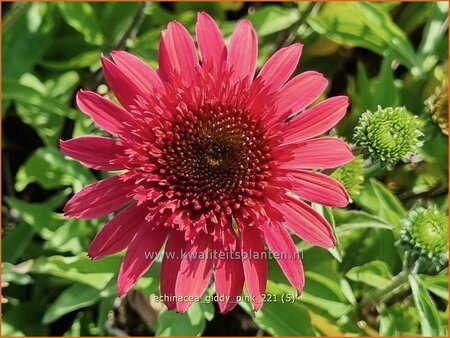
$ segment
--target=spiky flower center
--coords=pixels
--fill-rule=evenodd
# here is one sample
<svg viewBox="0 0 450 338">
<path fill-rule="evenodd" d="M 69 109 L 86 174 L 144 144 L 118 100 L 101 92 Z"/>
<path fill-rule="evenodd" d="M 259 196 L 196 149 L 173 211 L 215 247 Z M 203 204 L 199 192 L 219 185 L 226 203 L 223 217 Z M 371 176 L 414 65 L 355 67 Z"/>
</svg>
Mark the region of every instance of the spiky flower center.
<svg viewBox="0 0 450 338">
<path fill-rule="evenodd" d="M 346 164 L 340 167 L 333 172 L 332 177 L 333 177 L 342 183 L 352 198 L 359 195 L 361 190 L 364 179 L 364 161 L 361 155 L 357 155 L 353 161 Z"/>
<path fill-rule="evenodd" d="M 435 207 L 431 207 L 426 209 L 422 207 L 416 207 L 409 212 L 406 218 L 402 220 L 403 225 L 400 232 L 401 236 L 399 243 L 402 247 L 409 251 L 414 259 L 420 259 L 424 262 L 436 267 L 443 266 L 447 260 L 448 244 L 448 216 L 441 212 Z"/>
<path fill-rule="evenodd" d="M 409 226 L 411 235 L 415 242 L 419 246 L 424 250 L 436 253 L 444 253 L 448 251 L 448 245 L 447 241 L 448 237 L 448 227 L 446 214 L 444 215 L 432 209 L 421 210 L 412 217 L 410 226 Z"/>
<path fill-rule="evenodd" d="M 264 188 L 264 182 L 270 174 L 270 158 L 269 147 L 265 145 L 264 135 L 256 122 L 251 120 L 248 114 L 242 110 L 223 107 L 219 105 L 208 105 L 198 109 L 194 112 L 188 109 L 179 111 L 172 123 L 167 123 L 165 132 L 158 141 L 162 146 L 163 153 L 158 162 L 160 174 L 167 179 L 159 183 L 167 186 L 166 197 L 180 199 L 183 206 L 191 206 L 196 210 L 205 209 L 224 210 L 228 214 L 232 214 L 232 209 L 239 209 L 242 204 L 252 204 L 252 200 L 262 194 L 258 192 Z"/>
<path fill-rule="evenodd" d="M 389 108 L 381 109 L 380 106 L 376 112 L 372 112 L 368 111 L 361 116 L 354 137 L 357 143 L 362 149 L 362 151 L 368 154 L 375 161 L 379 161 L 383 164 L 392 164 L 402 158 L 406 158 L 415 152 L 421 144 L 419 137 L 423 134 L 418 130 L 419 124 L 415 116 L 411 115 L 404 107 L 396 108 Z"/>
</svg>

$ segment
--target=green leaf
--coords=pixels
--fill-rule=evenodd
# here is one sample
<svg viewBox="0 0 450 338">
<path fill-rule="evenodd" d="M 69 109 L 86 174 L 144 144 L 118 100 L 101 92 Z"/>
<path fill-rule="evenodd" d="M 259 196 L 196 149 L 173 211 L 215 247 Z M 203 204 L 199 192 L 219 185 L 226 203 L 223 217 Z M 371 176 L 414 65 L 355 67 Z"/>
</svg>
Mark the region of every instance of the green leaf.
<svg viewBox="0 0 450 338">
<path fill-rule="evenodd" d="M 396 320 L 392 313 L 387 310 L 380 314 L 380 323 L 379 332 L 380 336 L 397 336 L 398 332 L 396 326 Z"/>
<path fill-rule="evenodd" d="M 366 70 L 362 62 L 358 62 L 357 67 L 357 73 L 356 77 L 357 91 L 358 93 L 357 98 L 361 105 L 363 111 L 376 109 L 376 106 L 373 101 L 374 101 L 372 96 L 371 91 L 372 86 L 367 74 Z"/>
<path fill-rule="evenodd" d="M 79 69 L 91 67 L 98 65 L 98 66 L 94 68 L 100 68 L 100 58 L 101 50 L 94 50 L 83 52 L 73 58 L 55 61 L 51 60 L 43 60 L 39 64 L 48 69 L 57 71 L 61 71 Z"/>
<path fill-rule="evenodd" d="M 266 301 L 263 307 L 257 312 L 253 312 L 249 307 L 244 305 L 245 303 L 240 304 L 253 318 L 256 324 L 273 336 L 313 336 L 314 334 L 309 313 L 305 306 L 301 305 L 301 300 L 292 302 L 290 300 L 296 298 L 295 294 L 292 294 L 273 282 L 269 280 L 267 286 Z"/>
<path fill-rule="evenodd" d="M 2 304 L 2 336 L 47 336 L 49 333 L 49 328 L 43 325 L 41 321 L 42 311 L 38 303 L 26 301 L 14 306 L 7 304 Z"/>
<path fill-rule="evenodd" d="M 53 32 L 54 24 L 53 9 L 55 4 L 47 3 L 18 3 L 16 9 L 11 11 L 3 18 L 2 45 L 2 77 L 8 77 L 17 78 L 22 74 L 30 71 L 46 51 L 49 46 Z M 2 86 L 3 92 L 8 87 Z"/>
<path fill-rule="evenodd" d="M 311 271 L 307 271 L 305 279 L 307 280 L 300 301 L 314 305 L 328 312 L 332 316 L 338 318 L 349 312 L 352 307 L 344 293 L 342 292 L 340 284 L 332 279 Z"/>
<path fill-rule="evenodd" d="M 382 261 L 372 261 L 361 266 L 355 267 L 351 269 L 345 274 L 347 278 L 357 282 L 361 282 L 376 288 L 384 288 L 389 284 L 392 277 L 390 270 L 386 263 Z"/>
<path fill-rule="evenodd" d="M 2 261 L 5 262 L 16 263 L 20 258 L 23 254 L 26 249 L 30 244 L 35 234 L 34 229 L 27 224 L 21 223 L 13 229 L 7 232 L 2 239 Z"/>
<path fill-rule="evenodd" d="M 129 25 L 136 11 L 140 4 L 136 2 L 107 2 L 102 5 L 102 9 L 99 15 L 99 23 L 101 30 L 104 34 L 106 43 L 110 45 L 116 44 L 121 37 L 121 35 L 126 29 Z"/>
<path fill-rule="evenodd" d="M 100 331 L 100 335 L 104 335 L 105 331 L 105 324 L 107 321 L 109 312 L 113 309 L 115 300 L 117 299 L 116 295 L 107 297 L 101 299 L 98 305 L 98 314 L 97 325 Z"/>
<path fill-rule="evenodd" d="M 317 33 L 322 34 L 334 41 L 345 45 L 366 48 L 383 56 L 390 53 L 403 64 L 409 68 L 417 67 L 421 67 L 417 59 L 411 44 L 407 37 L 401 29 L 395 25 L 388 13 L 380 7 L 368 2 L 331 2 L 324 5 L 318 15 L 308 17 L 308 22 Z"/>
<path fill-rule="evenodd" d="M 85 284 L 94 288 L 101 290 L 105 288 L 111 280 L 117 274 L 122 257 L 117 255 L 94 261 L 90 260 L 85 253 L 82 253 L 77 256 L 71 257 L 57 256 L 43 257 L 39 258 L 34 261 L 30 271 L 35 273 L 46 274 Z"/>
<path fill-rule="evenodd" d="M 29 284 L 34 280 L 27 274 L 28 270 L 27 265 L 23 263 L 20 265 L 14 265 L 7 262 L 2 262 L 2 281 L 5 282 L 12 283 L 20 285 L 25 285 Z"/>
<path fill-rule="evenodd" d="M 364 188 L 362 190 L 361 195 L 355 198 L 356 202 L 364 208 L 372 212 L 385 221 L 393 225 L 395 230 L 399 230 L 401 225 L 399 220 L 406 215 L 406 209 L 397 197 L 382 183 L 373 178 L 371 178 L 369 182 L 365 184 Z"/>
<path fill-rule="evenodd" d="M 299 11 L 296 9 L 284 8 L 277 6 L 268 5 L 263 7 L 257 11 L 253 14 L 248 16 L 248 19 L 252 22 L 255 29 L 258 33 L 258 36 L 261 37 L 275 33 L 283 30 L 290 27 L 298 20 L 299 16 Z"/>
<path fill-rule="evenodd" d="M 50 306 L 45 313 L 42 320 L 43 324 L 48 324 L 53 322 L 61 317 L 66 314 L 71 312 L 91 305 L 96 303 L 99 297 L 99 290 L 95 288 L 82 284 L 74 284 L 62 292 L 54 302 Z"/>
<path fill-rule="evenodd" d="M 399 92 L 395 84 L 395 80 L 391 66 L 392 60 L 390 57 L 385 57 L 382 62 L 381 66 L 380 75 L 375 85 L 374 100 L 374 104 L 383 108 L 388 107 L 396 107 L 399 103 Z M 372 109 L 376 109 L 378 107 L 372 107 Z"/>
<path fill-rule="evenodd" d="M 438 336 L 440 331 L 440 320 L 438 312 L 436 306 L 428 293 L 424 287 L 419 283 L 414 275 L 410 275 L 409 280 L 412 292 L 415 305 L 420 317 L 420 321 L 422 330 L 422 334 L 426 336 Z"/>
<path fill-rule="evenodd" d="M 62 15 L 68 24 L 83 35 L 86 42 L 93 45 L 102 45 L 104 42 L 104 37 L 100 29 L 98 19 L 93 9 L 91 4 L 84 2 L 60 2 L 58 6 Z"/>
<path fill-rule="evenodd" d="M 448 301 L 448 272 L 445 274 L 441 274 L 433 276 L 424 275 L 418 276 L 418 282 L 424 286 L 427 290 Z"/>
<path fill-rule="evenodd" d="M 17 191 L 22 191 L 29 183 L 36 182 L 41 185 L 44 189 L 52 189 L 64 186 L 72 185 L 75 191 L 79 190 L 83 187 L 95 180 L 91 172 L 79 163 L 72 160 L 67 160 L 59 150 L 51 148 L 38 148 L 27 160 L 20 168 L 16 176 L 16 180 L 15 187 Z"/>
<path fill-rule="evenodd" d="M 185 313 L 179 314 L 174 311 L 167 310 L 161 313 L 157 325 L 155 336 L 199 336 L 203 333 L 206 323 L 205 318 L 199 303 L 194 303 Z"/>
<path fill-rule="evenodd" d="M 430 4 L 432 11 L 431 18 L 427 22 L 424 31 L 423 35 L 422 40 L 419 46 L 418 51 L 419 56 L 424 60 L 426 56 L 428 56 L 434 53 L 439 45 L 448 28 L 448 3 L 444 2 L 437 2 Z"/>
<path fill-rule="evenodd" d="M 2 86 L 3 90 L 2 97 L 3 100 L 13 100 L 20 103 L 32 105 L 44 111 L 40 113 L 51 114 L 56 114 L 63 117 L 69 117 L 74 118 L 78 113 L 77 111 L 66 104 L 64 104 L 53 98 L 44 95 L 35 89 L 22 84 L 16 79 L 9 77 L 3 77 L 2 82 Z"/>
<path fill-rule="evenodd" d="M 333 212 L 336 224 L 337 224 L 336 231 L 339 236 L 349 233 L 356 229 L 361 229 L 372 228 L 381 229 L 392 230 L 392 226 L 380 218 L 367 213 L 363 211 L 350 210 L 340 209 L 335 209 Z"/>
</svg>

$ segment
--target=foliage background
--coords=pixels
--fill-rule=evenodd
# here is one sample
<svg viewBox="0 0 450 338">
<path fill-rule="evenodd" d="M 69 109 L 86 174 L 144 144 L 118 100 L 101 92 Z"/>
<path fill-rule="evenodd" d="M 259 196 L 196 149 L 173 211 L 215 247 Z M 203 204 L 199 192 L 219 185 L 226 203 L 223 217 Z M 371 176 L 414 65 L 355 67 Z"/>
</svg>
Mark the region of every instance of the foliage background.
<svg viewBox="0 0 450 338">
<path fill-rule="evenodd" d="M 448 138 L 439 131 L 425 111 L 424 102 L 447 75 L 448 45 L 448 3 L 306 3 L 101 3 L 2 3 L 2 127 L 2 188 L 2 255 L 2 335 L 119 335 L 125 332 L 132 335 L 262 335 L 417 335 L 448 335 L 448 270 L 405 277 L 396 292 L 388 292 L 394 276 L 402 273 L 403 252 L 395 246 L 401 220 L 416 203 L 434 203 L 445 213 L 448 209 Z M 81 135 L 102 133 L 74 106 L 74 94 L 80 87 L 110 95 L 101 75 L 99 55 L 115 49 L 127 49 L 156 67 L 160 32 L 170 20 L 179 20 L 193 33 L 197 10 L 207 10 L 219 23 L 227 39 L 237 20 L 246 16 L 252 21 L 259 36 L 261 65 L 274 50 L 287 43 L 300 40 L 305 45 L 299 70 L 320 70 L 330 81 L 327 96 L 348 93 L 352 104 L 348 115 L 335 132 L 350 141 L 359 117 L 364 111 L 389 106 L 404 106 L 423 121 L 424 144 L 415 159 L 400 162 L 392 169 L 366 168 L 362 192 L 346 210 L 321 209 L 335 226 L 339 239 L 338 249 L 330 252 L 297 243 L 303 251 L 307 282 L 303 296 L 293 303 L 282 303 L 281 298 L 294 293 L 275 262 L 269 262 L 268 292 L 279 297 L 277 302 L 268 302 L 259 313 L 253 313 L 245 302 L 227 315 L 219 315 L 215 303 L 195 304 L 184 316 L 168 312 L 148 297 L 158 291 L 159 264 L 155 265 L 138 284 L 135 291 L 122 300 L 117 300 L 115 283 L 121 254 L 92 263 L 86 256 L 86 248 L 104 220 L 85 221 L 64 219 L 60 210 L 71 194 L 104 175 L 87 169 L 62 155 L 58 149 L 58 140 Z"/>
</svg>

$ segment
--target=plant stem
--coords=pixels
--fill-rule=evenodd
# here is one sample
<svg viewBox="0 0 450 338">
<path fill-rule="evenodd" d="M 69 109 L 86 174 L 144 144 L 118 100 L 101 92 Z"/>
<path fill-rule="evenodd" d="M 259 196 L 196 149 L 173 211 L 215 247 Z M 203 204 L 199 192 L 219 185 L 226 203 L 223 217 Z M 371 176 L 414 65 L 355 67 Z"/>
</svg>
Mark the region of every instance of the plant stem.
<svg viewBox="0 0 450 338">
<path fill-rule="evenodd" d="M 399 287 L 403 286 L 408 280 L 409 272 L 402 271 L 401 273 L 397 275 L 393 281 L 386 287 L 382 289 L 377 289 L 367 294 L 367 296 L 362 298 L 361 305 L 363 307 L 374 302 L 379 302 L 384 299 L 391 297 Z"/>
<path fill-rule="evenodd" d="M 146 14 L 147 9 L 150 5 L 150 2 L 141 2 L 139 6 L 130 22 L 130 24 L 127 29 L 122 35 L 116 46 L 113 47 L 112 50 L 120 50 L 124 48 L 128 39 L 135 37 L 139 29 L 142 24 Z M 98 87 L 103 80 L 103 74 L 101 70 L 96 74 L 96 82 L 94 88 Z"/>
<path fill-rule="evenodd" d="M 274 51 L 275 51 L 290 44 L 295 40 L 296 34 L 299 29 L 306 21 L 308 17 L 314 10 L 317 11 L 323 3 L 317 2 L 310 2 L 307 7 L 304 11 L 300 13 L 299 19 L 295 22 L 288 28 L 281 32 L 278 36 L 275 43 Z"/>
<path fill-rule="evenodd" d="M 143 2 L 141 3 L 140 3 L 138 8 L 129 25 L 128 29 L 124 32 L 115 49 L 123 49 L 125 46 L 128 39 L 131 38 L 135 37 L 145 17 L 147 10 L 147 9 L 150 5 L 150 2 Z"/>
</svg>

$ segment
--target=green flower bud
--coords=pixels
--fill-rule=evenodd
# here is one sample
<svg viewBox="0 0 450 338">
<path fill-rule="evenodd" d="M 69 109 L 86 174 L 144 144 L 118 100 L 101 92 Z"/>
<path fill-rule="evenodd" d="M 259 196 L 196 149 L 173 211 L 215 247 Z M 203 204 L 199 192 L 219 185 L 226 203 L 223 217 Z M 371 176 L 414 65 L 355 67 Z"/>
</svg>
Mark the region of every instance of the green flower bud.
<svg viewBox="0 0 450 338">
<path fill-rule="evenodd" d="M 402 227 L 400 231 L 400 240 L 398 244 L 410 253 L 413 260 L 420 260 L 428 265 L 437 268 L 444 266 L 448 259 L 448 216 L 438 210 L 437 207 L 434 206 L 429 208 L 417 207 L 411 210 L 408 214 L 402 221 Z"/>
<path fill-rule="evenodd" d="M 447 84 L 436 88 L 435 93 L 425 102 L 427 105 L 427 110 L 431 115 L 433 122 L 439 126 L 442 133 L 448 136 L 448 85 Z"/>
<path fill-rule="evenodd" d="M 333 172 L 331 176 L 333 177 L 343 184 L 349 194 L 352 198 L 357 197 L 360 193 L 364 179 L 364 161 L 362 155 L 357 155 L 354 160 L 340 167 Z"/>
<path fill-rule="evenodd" d="M 419 123 L 416 117 L 408 112 L 404 107 L 382 109 L 379 106 L 376 112 L 367 111 L 359 118 L 359 124 L 355 129 L 355 133 L 354 138 L 357 144 L 361 149 L 362 153 L 369 155 L 373 162 L 379 161 L 381 165 L 392 165 L 400 159 L 406 159 L 416 152 L 423 143 L 418 139 L 423 135 L 419 130 Z"/>
</svg>

